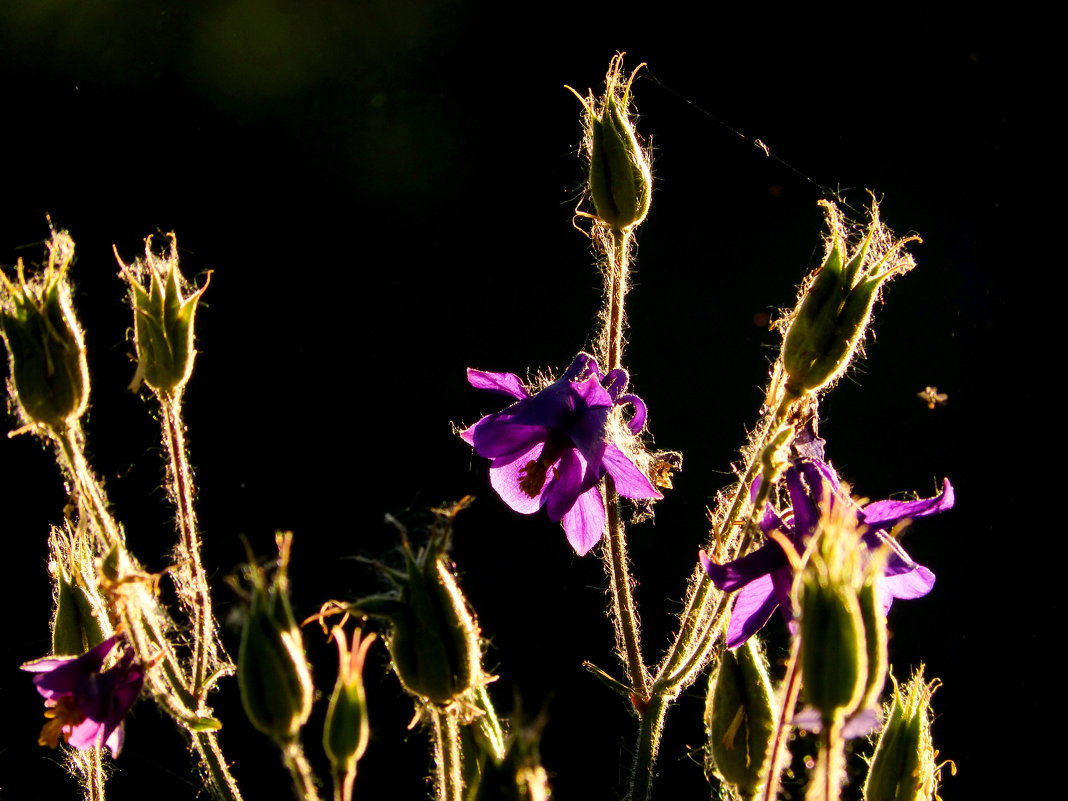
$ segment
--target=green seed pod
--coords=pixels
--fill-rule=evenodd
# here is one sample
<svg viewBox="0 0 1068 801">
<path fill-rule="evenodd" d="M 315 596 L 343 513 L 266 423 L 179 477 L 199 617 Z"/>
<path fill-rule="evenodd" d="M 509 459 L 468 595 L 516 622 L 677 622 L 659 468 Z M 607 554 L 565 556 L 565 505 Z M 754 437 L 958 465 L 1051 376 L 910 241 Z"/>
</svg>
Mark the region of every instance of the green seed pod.
<svg viewBox="0 0 1068 801">
<path fill-rule="evenodd" d="M 239 652 L 237 676 L 244 709 L 254 726 L 283 745 L 294 741 L 311 712 L 314 688 L 305 655 L 302 638 L 289 605 L 287 570 L 292 534 L 286 533 L 277 535 L 280 556 L 277 570 L 268 582 L 264 569 L 255 563 L 249 565 L 249 577 L 252 583 L 251 604 L 244 624 Z"/>
<path fill-rule="evenodd" d="M 74 241 L 64 232 L 53 232 L 49 246 L 49 258 L 44 273 L 27 283 L 23 263 L 20 259 L 17 266 L 18 283 L 14 283 L 0 270 L 0 330 L 8 349 L 12 392 L 24 420 L 56 430 L 64 428 L 69 420 L 80 417 L 88 403 L 89 379 L 83 335 L 71 305 L 68 273 L 74 251 Z"/>
<path fill-rule="evenodd" d="M 134 311 L 135 344 L 138 361 L 138 373 L 130 387 L 136 390 L 142 379 L 154 391 L 173 395 L 182 389 L 191 375 L 196 352 L 194 346 L 194 322 L 196 309 L 207 284 L 187 297 L 183 297 L 183 282 L 179 270 L 175 235 L 171 232 L 169 254 L 164 258 L 153 252 L 151 236 L 146 241 L 145 258 L 127 266 L 119 259 L 123 276 L 130 286 L 130 301 Z"/>
<path fill-rule="evenodd" d="M 782 349 L 783 366 L 789 375 L 798 375 L 807 372 L 812 362 L 823 353 L 833 333 L 837 313 L 847 296 L 850 285 L 843 275 L 843 255 L 836 227 L 832 222 L 832 237 L 829 250 L 819 270 L 802 293 L 802 298 L 787 330 Z"/>
<path fill-rule="evenodd" d="M 882 560 L 874 558 L 867 571 L 868 579 L 859 589 L 858 599 L 863 625 L 867 659 L 867 680 L 856 709 L 861 710 L 878 707 L 878 701 L 884 686 L 888 668 L 888 659 L 887 652 L 888 640 L 886 620 L 882 606 L 878 601 L 877 582 L 882 571 Z"/>
<path fill-rule="evenodd" d="M 629 231 L 642 222 L 648 213 L 651 198 L 652 178 L 649 157 L 640 145 L 630 117 L 630 91 L 637 69 L 625 83 L 621 83 L 622 53 L 612 59 L 606 81 L 606 90 L 597 109 L 594 99 L 579 97 L 586 109 L 587 147 L 589 158 L 589 190 L 598 220 L 614 231 Z"/>
<path fill-rule="evenodd" d="M 911 269 L 915 262 L 900 250 L 908 242 L 921 240 L 914 236 L 896 242 L 879 219 L 877 205 L 873 203 L 870 223 L 866 233 L 847 263 L 843 264 L 843 243 L 847 238 L 841 218 L 835 206 L 827 201 L 820 201 L 827 211 L 831 233 L 828 254 L 819 272 L 805 286 L 785 332 L 781 359 L 787 377 L 787 392 L 796 397 L 825 387 L 844 373 L 861 343 L 870 322 L 873 307 L 880 287 L 893 276 Z"/>
<path fill-rule="evenodd" d="M 56 610 L 53 622 L 52 638 L 53 642 L 52 653 L 57 656 L 72 656 L 81 655 L 104 640 L 105 636 L 96 613 L 84 587 L 69 578 L 57 564 L 55 569 L 56 591 Z"/>
<path fill-rule="evenodd" d="M 768 746 L 776 724 L 776 708 L 766 660 L 760 648 L 758 639 L 754 636 L 736 650 L 724 650 L 710 679 L 704 718 L 708 742 L 705 765 L 706 773 L 734 786 L 743 798 L 753 797 L 761 788 L 760 777 L 766 758 Z"/>
<path fill-rule="evenodd" d="M 451 529 L 451 519 L 464 502 L 448 510 L 437 510 L 438 516 L 427 545 L 416 557 L 405 536 L 402 542 L 406 565 L 405 572 L 378 566 L 397 589 L 396 593 L 359 600 L 348 606 L 351 612 L 388 619 L 390 626 L 387 644 L 395 671 L 405 689 L 410 693 L 437 705 L 446 706 L 483 684 L 486 679 L 481 668 L 480 630 L 450 568 L 444 552 Z"/>
<path fill-rule="evenodd" d="M 867 660 L 862 617 L 855 590 L 806 578 L 801 587 L 800 608 L 801 665 L 806 695 L 811 706 L 820 712 L 826 724 L 855 708 L 866 685 L 867 673 Z"/>
<path fill-rule="evenodd" d="M 887 709 L 886 721 L 871 761 L 863 792 L 864 801 L 931 801 L 936 798 L 941 767 L 936 763 L 937 753 L 933 747 L 930 730 L 932 717 L 930 702 L 933 693 L 940 685 L 940 681 L 924 682 L 922 665 L 903 689 L 894 685 L 894 696 Z"/>
<path fill-rule="evenodd" d="M 323 742 L 325 751 L 333 766 L 336 775 L 344 775 L 353 771 L 366 750 L 370 735 L 365 689 L 362 675 L 367 651 L 375 638 L 374 633 L 361 639 L 358 629 L 354 634 L 350 648 L 340 626 L 333 629 L 333 635 L 339 647 L 339 671 L 337 681 L 329 702 L 324 728 Z"/>
</svg>

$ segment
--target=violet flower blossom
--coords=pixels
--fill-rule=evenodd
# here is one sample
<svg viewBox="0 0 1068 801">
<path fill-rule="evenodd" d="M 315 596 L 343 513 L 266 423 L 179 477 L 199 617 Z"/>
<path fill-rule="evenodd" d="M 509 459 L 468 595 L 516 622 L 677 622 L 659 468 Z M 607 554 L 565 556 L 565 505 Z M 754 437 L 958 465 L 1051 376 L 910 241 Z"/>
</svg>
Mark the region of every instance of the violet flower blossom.
<svg viewBox="0 0 1068 801">
<path fill-rule="evenodd" d="M 887 547 L 888 556 L 878 590 L 885 615 L 895 598 L 910 599 L 925 596 L 932 588 L 936 578 L 929 569 L 916 563 L 887 531 L 904 520 L 931 516 L 953 508 L 954 490 L 948 479 L 944 480 L 943 491 L 935 497 L 910 501 L 878 500 L 862 508 L 844 490 L 834 469 L 819 458 L 800 458 L 787 469 L 785 478 L 792 505 L 792 516 L 780 517 L 768 503 L 758 527 L 765 535 L 777 530 L 785 536 L 799 553 L 803 552 L 820 519 L 821 507 L 835 502 L 855 506 L 858 525 L 866 527 L 860 538 L 869 550 Z M 768 540 L 752 553 L 722 565 L 714 563 L 703 551 L 700 556 L 705 571 L 719 589 L 729 592 L 738 590 L 727 635 L 727 646 L 735 649 L 765 625 L 777 607 L 791 621 L 791 593 L 793 574 L 784 549 L 773 540 Z M 759 487 L 759 480 L 751 487 L 754 495 Z"/>
<path fill-rule="evenodd" d="M 47 722 L 42 729 L 38 743 L 56 747 L 61 736 L 73 747 L 80 750 L 107 745 L 114 757 L 118 756 L 124 741 L 123 720 L 140 694 L 144 680 L 144 672 L 141 666 L 135 663 L 133 654 L 128 648 L 114 665 L 106 670 L 101 669 L 106 658 L 119 641 L 119 636 L 111 636 L 79 657 L 47 657 L 23 664 L 21 669 L 39 674 L 33 680 L 39 693 L 45 698 Z"/>
<path fill-rule="evenodd" d="M 605 509 L 600 487 L 602 479 L 608 474 L 620 496 L 635 499 L 658 499 L 662 497 L 644 473 L 616 444 L 608 440 L 608 422 L 614 407 L 629 404 L 635 410 L 627 425 L 633 435 L 643 430 L 647 414 L 645 403 L 634 394 L 625 394 L 629 375 L 621 368 L 602 374 L 594 357 L 581 352 L 560 379 L 533 395 L 515 374 L 467 370 L 470 385 L 516 398 L 517 402 L 502 411 L 488 415 L 459 434 L 480 456 L 491 459 L 490 483 L 503 501 L 515 511 L 530 515 L 545 507 L 550 520 L 562 522 L 568 541 L 579 556 L 586 554 L 603 536 Z"/>
</svg>

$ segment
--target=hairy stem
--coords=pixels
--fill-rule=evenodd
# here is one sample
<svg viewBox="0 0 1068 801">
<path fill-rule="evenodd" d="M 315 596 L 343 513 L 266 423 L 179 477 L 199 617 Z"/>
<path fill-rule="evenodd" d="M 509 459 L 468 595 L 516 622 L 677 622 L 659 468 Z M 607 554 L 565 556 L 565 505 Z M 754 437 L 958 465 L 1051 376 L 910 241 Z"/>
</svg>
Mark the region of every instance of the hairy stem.
<svg viewBox="0 0 1068 801">
<path fill-rule="evenodd" d="M 436 801 L 463 801 L 463 790 L 462 765 L 459 728 L 455 715 L 436 707 L 430 707 L 430 714 L 433 726 L 435 771 Z"/>
<path fill-rule="evenodd" d="M 192 474 L 188 461 L 181 410 L 181 396 L 158 393 L 162 413 L 163 435 L 169 458 L 168 476 L 170 483 L 170 493 L 176 509 L 180 537 L 181 569 L 183 573 L 187 570 L 189 587 L 183 587 L 180 596 L 189 608 L 188 613 L 193 622 L 194 646 L 192 692 L 200 700 L 205 690 L 205 681 L 209 667 L 218 661 L 217 637 L 208 581 L 201 559 L 200 541 L 194 507 Z"/>
<path fill-rule="evenodd" d="M 632 690 L 637 698 L 643 701 L 649 696 L 648 675 L 642 658 L 636 608 L 634 603 L 624 527 L 622 522 L 619 498 L 610 477 L 605 479 L 608 535 L 604 552 L 605 568 L 609 576 L 613 618 L 615 624 L 618 642 L 622 645 L 622 651 Z"/>
<path fill-rule="evenodd" d="M 351 770 L 346 771 L 340 770 L 335 770 L 332 776 L 334 792 L 333 795 L 334 801 L 352 801 L 354 784 L 357 774 L 357 767 L 354 765 Z"/>
<path fill-rule="evenodd" d="M 651 784 L 668 702 L 695 680 L 718 638 L 731 596 L 717 591 L 699 562 L 694 571 L 685 608 L 680 618 L 680 629 L 653 679 L 650 709 L 655 701 L 659 704 L 654 715 L 648 710 L 642 717 L 632 771 L 632 801 L 645 801 L 651 795 Z M 773 434 L 787 417 L 790 401 L 784 400 L 772 415 L 768 415 L 753 439 L 744 473 L 735 488 L 726 515 L 717 516 L 717 529 L 720 533 L 716 553 L 717 558 L 738 558 L 748 550 L 754 538 L 754 519 L 770 495 L 772 483 L 765 480 L 740 528 L 741 534 L 735 535 L 735 524 L 749 499 L 749 488 L 761 470 L 761 457 Z"/>
<path fill-rule="evenodd" d="M 195 731 L 198 719 L 212 717 L 212 711 L 192 692 L 189 679 L 166 633 L 174 625 L 156 597 L 153 577 L 143 572 L 126 550 L 121 529 L 111 514 L 104 490 L 93 474 L 84 453 L 80 431 L 72 426 L 52 433 L 59 451 L 61 468 L 68 474 L 80 517 L 90 523 L 102 552 L 117 550 L 117 576 L 109 586 L 102 586 L 110 609 L 120 620 L 140 663 L 145 666 L 158 665 L 157 669 L 146 670 L 146 680 L 158 705 L 191 733 L 204 768 L 212 782 L 212 792 L 225 801 L 239 801 L 241 796 L 220 752 L 215 733 Z"/>
<path fill-rule="evenodd" d="M 209 788 L 217 801 L 242 801 L 242 796 L 219 747 L 216 733 L 211 731 L 193 732 L 193 743 L 204 769 L 208 773 L 210 784 Z"/>
<path fill-rule="evenodd" d="M 795 636 L 783 683 L 782 701 L 777 726 L 769 745 L 768 757 L 766 761 L 766 776 L 762 782 L 764 789 L 760 801 L 775 801 L 778 794 L 782 772 L 784 768 L 788 751 L 786 747 L 792 719 L 801 685 L 801 674 L 799 662 L 800 638 Z"/>
<path fill-rule="evenodd" d="M 625 531 L 621 511 L 619 497 L 610 478 L 606 478 L 604 491 L 607 516 L 607 534 L 603 556 L 605 569 L 608 576 L 612 608 L 612 619 L 616 632 L 616 638 L 634 696 L 642 702 L 649 697 L 648 677 L 641 653 L 638 616 L 633 596 Z M 627 285 L 629 233 L 613 229 L 607 249 L 606 292 L 609 309 L 601 340 L 606 372 L 622 367 L 624 308 Z"/>
<path fill-rule="evenodd" d="M 666 714 L 672 699 L 665 694 L 654 691 L 640 717 L 638 737 L 632 771 L 630 801 L 648 801 L 651 795 L 655 764 Z"/>
<path fill-rule="evenodd" d="M 305 755 L 302 746 L 295 740 L 282 747 L 284 762 L 291 775 L 296 796 L 301 801 L 320 801 L 312 768 Z"/>
</svg>

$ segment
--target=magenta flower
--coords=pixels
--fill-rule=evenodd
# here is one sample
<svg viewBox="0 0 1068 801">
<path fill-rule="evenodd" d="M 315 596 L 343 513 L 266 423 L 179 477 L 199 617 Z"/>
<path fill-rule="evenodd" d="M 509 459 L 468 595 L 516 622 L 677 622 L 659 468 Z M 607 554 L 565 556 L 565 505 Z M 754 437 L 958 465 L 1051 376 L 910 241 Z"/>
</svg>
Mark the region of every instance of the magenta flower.
<svg viewBox="0 0 1068 801">
<path fill-rule="evenodd" d="M 943 491 L 936 497 L 911 501 L 877 501 L 860 508 L 842 487 L 837 475 L 831 466 L 817 458 L 800 458 L 786 472 L 786 483 L 792 505 L 792 513 L 780 517 L 769 503 L 759 524 L 764 535 L 777 530 L 787 537 L 799 553 L 803 552 L 819 521 L 821 507 L 833 503 L 844 503 L 855 507 L 858 524 L 866 527 L 861 539 L 870 551 L 885 546 L 889 552 L 879 590 L 885 614 L 895 598 L 908 599 L 922 597 L 932 589 L 936 578 L 929 569 L 914 562 L 900 545 L 886 533 L 901 521 L 935 515 L 953 507 L 954 491 L 948 479 L 944 480 Z M 736 648 L 765 625 L 778 606 L 790 621 L 792 572 L 784 549 L 773 540 L 768 540 L 752 553 L 722 565 L 716 564 L 702 551 L 701 558 L 704 569 L 718 588 L 728 592 L 740 590 L 734 604 L 727 636 L 727 647 Z M 755 494 L 759 483 L 751 489 Z"/>
<path fill-rule="evenodd" d="M 533 514 L 544 506 L 551 521 L 561 521 L 569 542 L 579 556 L 584 555 L 600 540 L 604 529 L 605 509 L 600 486 L 605 475 L 610 476 L 619 495 L 634 499 L 658 499 L 662 497 L 647 477 L 615 443 L 609 441 L 608 424 L 614 406 L 630 404 L 635 412 L 627 424 L 632 435 L 643 430 L 647 413 L 644 402 L 634 394 L 625 394 L 629 376 L 621 368 L 602 375 L 594 358 L 582 352 L 559 380 L 533 395 L 515 374 L 467 370 L 470 385 L 516 398 L 517 402 L 500 412 L 486 416 L 459 435 L 481 456 L 491 459 L 490 483 L 505 503 L 519 513 Z"/>
<path fill-rule="evenodd" d="M 38 743 L 55 748 L 61 736 L 73 747 L 82 750 L 106 745 L 114 756 L 118 756 L 123 744 L 124 734 L 123 720 L 141 692 L 144 679 L 143 668 L 135 663 L 133 654 L 128 648 L 108 670 L 102 670 L 105 659 L 119 641 L 119 636 L 113 636 L 78 657 L 48 657 L 21 665 L 23 670 L 40 674 L 33 679 L 38 691 L 45 699 L 47 722 L 42 729 Z"/>
</svg>

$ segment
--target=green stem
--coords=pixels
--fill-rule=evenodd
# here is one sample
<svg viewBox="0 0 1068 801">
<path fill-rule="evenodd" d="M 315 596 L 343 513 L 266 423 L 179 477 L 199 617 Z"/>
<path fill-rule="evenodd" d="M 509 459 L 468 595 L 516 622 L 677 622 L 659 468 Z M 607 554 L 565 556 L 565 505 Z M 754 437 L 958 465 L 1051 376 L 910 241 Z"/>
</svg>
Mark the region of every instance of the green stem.
<svg viewBox="0 0 1068 801">
<path fill-rule="evenodd" d="M 210 783 L 210 788 L 217 801 L 242 801 L 242 796 L 219 747 L 216 733 L 211 731 L 198 731 L 192 733 L 193 742 L 203 767 L 208 774 Z"/>
<path fill-rule="evenodd" d="M 778 794 L 781 776 L 788 751 L 786 747 L 792 719 L 801 685 L 801 674 L 799 662 L 800 638 L 795 636 L 783 683 L 783 694 L 778 723 L 774 734 L 769 744 L 766 777 L 763 782 L 764 791 L 761 797 L 762 801 L 775 801 Z"/>
<path fill-rule="evenodd" d="M 108 603 L 119 616 L 139 662 L 144 665 L 159 663 L 159 670 L 147 670 L 147 680 L 157 703 L 191 733 L 204 767 L 213 783 L 212 791 L 223 801 L 239 801 L 241 797 L 223 759 L 214 732 L 198 732 L 193 729 L 194 719 L 212 717 L 212 710 L 191 692 L 187 676 L 165 633 L 172 625 L 149 585 L 151 577 L 144 574 L 125 550 L 121 529 L 110 513 L 104 491 L 90 470 L 77 430 L 69 427 L 51 433 L 58 444 L 62 466 L 73 484 L 79 512 L 90 520 L 104 549 L 118 548 L 120 564 L 128 560 L 130 575 L 119 575 L 117 585 L 108 592 Z"/>
<path fill-rule="evenodd" d="M 188 586 L 180 593 L 194 624 L 194 654 L 192 692 L 198 700 L 203 696 L 209 664 L 218 662 L 217 637 L 207 576 L 202 564 L 200 542 L 193 502 L 193 489 L 192 474 L 188 461 L 181 410 L 181 396 L 158 393 L 162 413 L 163 437 L 167 448 L 170 466 L 168 474 L 171 484 L 170 491 L 176 509 L 180 538 L 180 551 L 183 558 L 180 567 L 189 570 Z"/>
<path fill-rule="evenodd" d="M 695 568 L 685 609 L 681 617 L 680 630 L 658 670 L 652 685 L 650 706 L 642 716 L 632 770 L 632 801 L 646 801 L 650 796 L 652 779 L 668 703 L 696 678 L 716 641 L 731 597 L 724 593 L 713 594 L 714 586 L 699 563 Z M 716 554 L 720 557 L 731 552 L 733 559 L 742 556 L 752 543 L 755 529 L 753 522 L 758 511 L 762 509 L 772 489 L 770 480 L 764 482 L 745 520 L 739 542 L 735 545 L 734 522 L 740 515 L 748 499 L 749 488 L 761 469 L 761 457 L 772 435 L 787 417 L 791 401 L 784 399 L 755 436 L 744 474 L 735 488 L 727 514 L 718 518 L 717 529 L 722 535 Z M 710 614 L 709 607 L 714 597 L 718 597 L 718 602 Z M 651 712 L 655 701 L 657 705 L 655 713 Z"/>
<path fill-rule="evenodd" d="M 462 766 L 458 724 L 454 714 L 433 706 L 430 711 L 434 734 L 434 746 L 436 797 L 437 801 L 463 801 L 463 792 Z"/>
<path fill-rule="evenodd" d="M 605 569 L 608 576 L 612 607 L 612 619 L 616 633 L 616 638 L 634 695 L 643 702 L 649 695 L 648 675 L 642 658 L 637 611 L 633 596 L 625 530 L 620 507 L 619 497 L 610 478 L 606 478 L 604 491 L 607 516 L 607 536 L 603 557 Z M 602 350 L 605 356 L 605 372 L 622 367 L 624 308 L 627 286 L 629 233 L 619 230 L 612 230 L 608 254 L 606 289 L 609 307 L 608 316 L 602 336 Z"/>
<path fill-rule="evenodd" d="M 652 783 L 657 754 L 659 749 L 661 735 L 668 708 L 672 699 L 654 690 L 641 716 L 631 781 L 631 792 L 628 801 L 647 801 L 651 797 Z"/>
<path fill-rule="evenodd" d="M 83 789 L 85 801 L 105 801 L 105 774 L 102 757 L 102 748 L 94 747 L 81 752 L 82 769 L 85 773 L 85 779 Z"/>
<path fill-rule="evenodd" d="M 622 649 L 631 687 L 636 697 L 644 701 L 649 695 L 648 675 L 642 659 L 636 607 L 634 603 L 624 527 L 622 523 L 619 498 L 610 476 L 605 480 L 608 532 L 604 554 L 606 571 L 609 575 L 613 614 L 618 641 L 622 643 Z"/>
<path fill-rule="evenodd" d="M 297 798 L 301 801 L 320 801 L 313 772 L 299 741 L 295 740 L 282 747 L 284 762 L 291 775 Z"/>
<path fill-rule="evenodd" d="M 629 233 L 618 230 L 612 230 L 607 279 L 607 291 L 609 303 L 609 313 L 606 328 L 604 332 L 604 349 L 607 357 L 605 367 L 606 372 L 622 366 L 623 337 L 625 298 L 627 291 L 629 265 L 628 261 Z"/>
<path fill-rule="evenodd" d="M 351 770 L 345 771 L 339 770 L 335 770 L 332 775 L 334 791 L 334 801 L 352 801 L 354 784 L 357 774 L 357 767 L 354 765 Z"/>
</svg>

